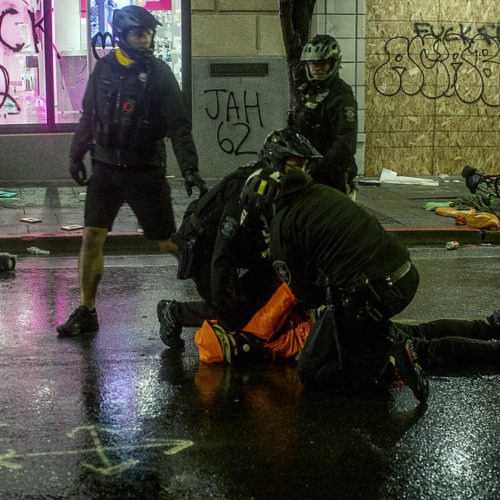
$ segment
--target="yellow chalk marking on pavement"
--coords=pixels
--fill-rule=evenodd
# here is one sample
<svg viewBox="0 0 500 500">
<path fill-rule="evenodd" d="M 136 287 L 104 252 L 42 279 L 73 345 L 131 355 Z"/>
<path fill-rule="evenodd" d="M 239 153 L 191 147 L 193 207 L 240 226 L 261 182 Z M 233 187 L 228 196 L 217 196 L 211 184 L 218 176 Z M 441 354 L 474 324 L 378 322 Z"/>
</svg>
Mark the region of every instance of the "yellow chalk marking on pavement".
<svg viewBox="0 0 500 500">
<path fill-rule="evenodd" d="M 147 439 L 145 443 L 141 444 L 114 446 L 103 446 L 99 436 L 99 430 L 108 433 L 118 434 L 118 432 L 112 429 L 103 428 L 98 426 L 85 426 L 76 428 L 67 434 L 68 437 L 73 438 L 82 431 L 89 431 L 95 447 L 70 450 L 52 451 L 46 451 L 23 453 L 19 453 L 12 449 L 7 449 L 4 454 L 0 454 L 0 468 L 6 468 L 12 470 L 18 470 L 23 468 L 23 465 L 13 461 L 20 459 L 76 455 L 91 453 L 96 453 L 102 463 L 100 467 L 87 462 L 81 463 L 85 468 L 106 476 L 120 473 L 138 463 L 139 460 L 132 459 L 116 464 L 112 464 L 105 452 L 111 451 L 141 449 L 160 448 L 170 448 L 162 452 L 168 456 L 173 455 L 195 444 L 191 440 L 171 439 Z"/>
</svg>

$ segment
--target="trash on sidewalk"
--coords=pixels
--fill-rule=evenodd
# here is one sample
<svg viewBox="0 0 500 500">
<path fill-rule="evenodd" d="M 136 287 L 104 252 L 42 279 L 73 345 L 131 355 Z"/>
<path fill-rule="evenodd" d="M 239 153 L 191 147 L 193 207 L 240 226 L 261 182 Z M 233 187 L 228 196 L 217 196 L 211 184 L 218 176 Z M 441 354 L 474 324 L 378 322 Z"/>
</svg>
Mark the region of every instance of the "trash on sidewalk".
<svg viewBox="0 0 500 500">
<path fill-rule="evenodd" d="M 499 218 L 495 215 L 491 213 L 487 212 L 479 212 L 465 217 L 465 222 L 468 226 L 480 229 L 485 229 L 491 231 L 496 231 L 500 229 L 500 222 Z"/>
<path fill-rule="evenodd" d="M 24 217 L 20 219 L 20 222 L 31 224 L 40 223 L 42 222 L 42 219 L 36 218 L 26 217 Z"/>
<path fill-rule="evenodd" d="M 4 191 L 0 190 L 0 198 L 14 198 L 18 196 L 18 193 Z"/>
<path fill-rule="evenodd" d="M 493 198 L 488 195 L 484 193 L 476 193 L 470 195 L 459 197 L 454 200 L 451 205 L 456 207 L 459 209 L 466 209 L 470 207 L 474 207 L 479 211 L 493 212 L 498 211 L 498 207 L 497 209 Z"/>
<path fill-rule="evenodd" d="M 67 225 L 61 226 L 61 230 L 66 231 L 72 231 L 83 230 L 84 228 L 84 226 L 80 224 L 69 224 L 71 225 Z"/>
<path fill-rule="evenodd" d="M 450 206 L 451 202 L 430 202 L 430 201 L 425 203 L 425 204 L 421 207 L 428 211 L 435 211 L 437 208 L 448 207 Z"/>
<path fill-rule="evenodd" d="M 500 221 L 495 214 L 488 212 L 478 212 L 473 206 L 465 210 L 460 210 L 452 206 L 448 207 L 437 207 L 435 210 L 436 215 L 451 217 L 455 218 L 455 223 L 459 225 L 467 225 L 479 229 L 484 229 L 492 231 L 497 231 L 500 227 Z"/>
<path fill-rule="evenodd" d="M 456 218 L 460 216 L 465 217 L 469 215 L 473 215 L 477 213 L 477 210 L 473 207 L 465 209 L 458 209 L 453 206 L 444 206 L 442 207 L 436 207 L 435 211 L 436 215 Z"/>
<path fill-rule="evenodd" d="M 383 168 L 379 178 L 380 183 L 401 184 L 406 185 L 411 184 L 415 184 L 427 186 L 439 186 L 439 181 L 417 177 L 399 176 L 395 171 L 385 168 Z"/>
<path fill-rule="evenodd" d="M 82 192 L 78 194 L 78 197 L 79 201 L 85 201 L 86 199 L 86 192 Z"/>
<path fill-rule="evenodd" d="M 0 255 L 0 272 L 9 272 L 14 270 L 15 268 L 17 255 L 13 255 L 7 252 L 1 252 Z"/>
<path fill-rule="evenodd" d="M 36 255 L 49 255 L 50 253 L 51 252 L 47 250 L 43 250 L 37 247 L 30 247 L 26 250 L 30 253 Z"/>
<path fill-rule="evenodd" d="M 357 184 L 360 185 L 376 186 L 380 186 L 381 184 L 380 180 L 374 179 L 359 178 L 358 180 L 357 178 Z"/>
<path fill-rule="evenodd" d="M 450 241 L 445 244 L 447 250 L 454 250 L 459 248 L 459 243 L 456 241 Z"/>
</svg>

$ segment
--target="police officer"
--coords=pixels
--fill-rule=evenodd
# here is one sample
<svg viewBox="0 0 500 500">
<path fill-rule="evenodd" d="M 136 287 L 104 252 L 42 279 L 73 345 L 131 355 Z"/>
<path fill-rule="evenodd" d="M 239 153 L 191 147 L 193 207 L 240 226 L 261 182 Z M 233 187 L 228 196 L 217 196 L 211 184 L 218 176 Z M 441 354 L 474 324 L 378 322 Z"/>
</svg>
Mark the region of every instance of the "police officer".
<svg viewBox="0 0 500 500">
<path fill-rule="evenodd" d="M 290 286 L 300 305 L 309 310 L 327 305 L 329 314 L 316 323 L 307 340 L 298 362 L 299 374 L 306 385 L 332 386 L 338 392 L 372 389 L 379 384 L 386 383 L 387 373 L 394 375 L 394 364 L 403 379 L 420 401 L 426 401 L 428 393 L 427 377 L 417 361 L 414 345 L 407 339 L 394 334 L 389 319 L 407 306 L 415 294 L 419 281 L 418 272 L 410 260 L 409 252 L 395 236 L 385 231 L 377 220 L 339 191 L 323 184 L 315 183 L 309 175 L 293 169 L 278 179 L 272 170 L 265 168 L 250 175 L 242 191 L 242 204 L 249 221 L 265 219 L 269 227 L 270 249 L 276 273 Z"/>
<path fill-rule="evenodd" d="M 59 335 L 73 335 L 97 331 L 99 327 L 95 303 L 97 289 L 103 273 L 103 249 L 106 238 L 123 203 L 127 202 L 135 213 L 146 237 L 157 241 L 161 249 L 176 254 L 176 247 L 169 238 L 175 228 L 169 187 L 165 179 L 166 165 L 165 136 L 170 139 L 184 179 L 187 194 L 191 196 L 193 187 L 197 187 L 202 195 L 208 188 L 198 172 L 198 156 L 191 132 L 191 125 L 177 81 L 168 66 L 153 56 L 154 34 L 159 22 L 144 8 L 131 5 L 115 11 L 113 17 L 113 35 L 119 48 L 98 61 L 88 83 L 83 102 L 83 113 L 71 145 L 70 156 L 70 174 L 79 185 L 87 185 L 85 209 L 85 225 L 79 259 L 80 305 L 71 315 L 67 322 L 57 327 Z M 83 159 L 88 150 L 92 155 L 92 176 L 88 181 Z"/>
<path fill-rule="evenodd" d="M 240 227 L 241 209 L 239 201 L 241 190 L 248 176 L 257 169 L 266 166 L 275 171 L 287 171 L 291 169 L 304 169 L 310 160 L 321 157 L 319 153 L 304 137 L 289 129 L 272 131 L 266 138 L 257 160 L 241 167 L 227 176 L 196 203 L 196 208 L 189 209 L 178 231 L 172 238 L 180 248 L 180 266 L 184 259 L 193 263 L 189 275 L 194 281 L 203 301 L 185 302 L 164 299 L 158 303 L 157 312 L 160 325 L 160 338 L 168 347 L 182 347 L 185 343 L 180 336 L 183 327 L 200 327 L 205 319 L 216 319 L 228 330 L 235 330 L 246 324 L 255 311 L 263 305 L 274 289 L 272 282 L 274 273 L 268 259 L 261 255 L 267 248 L 259 227 Z M 185 249 L 193 252 L 191 257 L 182 255 Z"/>
<path fill-rule="evenodd" d="M 317 35 L 304 45 L 300 59 L 304 63 L 308 81 L 299 87 L 295 107 L 289 117 L 290 124 L 301 134 L 308 138 L 323 157 L 310 163 L 307 170 L 315 180 L 331 186 L 345 193 L 353 192 L 354 186 L 353 180 L 356 176 L 358 171 L 355 159 L 357 136 L 357 104 L 351 88 L 339 75 L 342 56 L 339 44 L 331 35 Z"/>
</svg>

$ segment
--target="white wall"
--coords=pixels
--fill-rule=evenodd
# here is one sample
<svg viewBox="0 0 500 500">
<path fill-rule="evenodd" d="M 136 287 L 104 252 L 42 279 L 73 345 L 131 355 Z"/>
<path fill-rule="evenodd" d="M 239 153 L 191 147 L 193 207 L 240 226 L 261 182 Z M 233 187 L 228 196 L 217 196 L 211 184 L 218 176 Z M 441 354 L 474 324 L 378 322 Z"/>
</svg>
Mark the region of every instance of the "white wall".
<svg viewBox="0 0 500 500">
<path fill-rule="evenodd" d="M 365 107 L 365 24 L 366 13 L 365 0 L 317 0 L 312 29 L 313 34 L 328 34 L 336 38 L 339 43 L 342 53 L 342 64 L 340 72 L 340 77 L 352 86 L 358 105 L 358 141 L 356 158 L 360 175 L 364 174 L 365 121 L 364 123 Z"/>
</svg>

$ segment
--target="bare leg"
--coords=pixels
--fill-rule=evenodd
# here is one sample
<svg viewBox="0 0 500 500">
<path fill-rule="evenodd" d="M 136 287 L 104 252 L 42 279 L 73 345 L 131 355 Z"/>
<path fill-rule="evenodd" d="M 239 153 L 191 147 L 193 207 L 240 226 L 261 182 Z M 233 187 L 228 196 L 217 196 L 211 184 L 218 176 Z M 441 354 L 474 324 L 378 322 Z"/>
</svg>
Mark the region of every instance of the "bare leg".
<svg viewBox="0 0 500 500">
<path fill-rule="evenodd" d="M 94 310 L 97 290 L 104 271 L 104 259 L 103 250 L 108 232 L 107 228 L 85 227 L 83 232 L 83 236 L 79 258 L 79 269 L 80 297 L 81 305 L 85 306 L 90 310 Z"/>
</svg>

